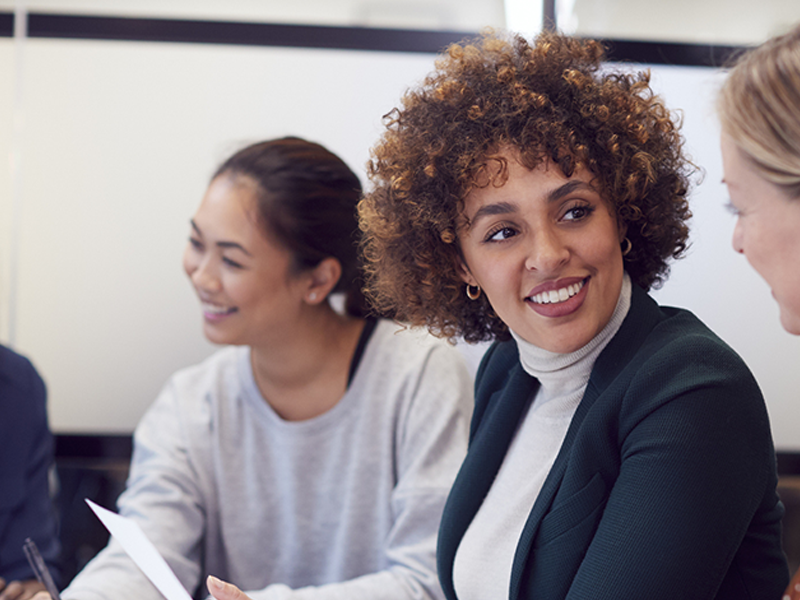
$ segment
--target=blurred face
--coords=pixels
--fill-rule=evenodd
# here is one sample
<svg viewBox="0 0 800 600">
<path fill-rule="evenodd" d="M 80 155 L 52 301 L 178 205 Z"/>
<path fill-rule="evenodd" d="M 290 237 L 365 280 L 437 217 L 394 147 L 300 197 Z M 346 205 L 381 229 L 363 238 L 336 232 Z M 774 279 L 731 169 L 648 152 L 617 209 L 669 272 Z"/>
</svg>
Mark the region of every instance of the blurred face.
<svg viewBox="0 0 800 600">
<path fill-rule="evenodd" d="M 290 269 L 292 257 L 289 251 L 267 238 L 257 223 L 254 184 L 245 178 L 231 178 L 224 174 L 212 181 L 191 223 L 189 242 L 184 254 L 183 266 L 201 302 L 205 335 L 212 343 L 223 344 L 256 345 L 268 335 L 274 336 L 299 308 L 303 297 L 302 276 L 292 276 Z"/>
<path fill-rule="evenodd" d="M 730 203 L 737 217 L 733 238 L 733 246 L 736 251 L 745 255 L 752 266 L 767 282 L 780 308 L 780 319 L 783 326 L 790 333 L 800 335 L 800 200 L 789 198 L 780 188 L 763 178 L 731 138 L 723 134 L 721 144 L 723 161 L 724 179 L 729 191 Z"/>
<path fill-rule="evenodd" d="M 610 320 L 619 297 L 623 275 L 623 261 L 620 243 L 621 235 L 611 208 L 593 186 L 591 173 L 584 169 L 567 178 L 552 163 L 544 162 L 532 171 L 519 164 L 512 154 L 506 154 L 509 178 L 502 187 L 489 186 L 471 191 L 465 199 L 464 218 L 459 233 L 464 262 L 464 280 L 471 285 L 480 286 L 497 314 L 513 331 L 532 344 L 552 352 L 567 353 L 581 348 L 597 335 Z"/>
</svg>

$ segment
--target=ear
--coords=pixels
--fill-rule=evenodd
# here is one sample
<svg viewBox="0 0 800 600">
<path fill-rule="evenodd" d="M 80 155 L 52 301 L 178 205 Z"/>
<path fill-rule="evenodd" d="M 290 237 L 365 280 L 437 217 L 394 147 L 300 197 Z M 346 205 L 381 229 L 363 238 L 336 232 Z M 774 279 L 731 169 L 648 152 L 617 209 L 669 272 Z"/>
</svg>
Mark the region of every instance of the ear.
<svg viewBox="0 0 800 600">
<path fill-rule="evenodd" d="M 310 271 L 307 285 L 304 296 L 305 301 L 310 304 L 318 304 L 325 300 L 338 283 L 342 273 L 342 268 L 340 262 L 335 257 L 327 257 Z"/>
<path fill-rule="evenodd" d="M 618 236 L 620 244 L 624 241 L 627 233 L 627 223 L 618 220 Z"/>
<path fill-rule="evenodd" d="M 472 275 L 466 263 L 463 258 L 458 258 L 456 268 L 460 278 L 467 284 L 471 286 L 477 286 L 478 284 L 476 280 Z"/>
</svg>

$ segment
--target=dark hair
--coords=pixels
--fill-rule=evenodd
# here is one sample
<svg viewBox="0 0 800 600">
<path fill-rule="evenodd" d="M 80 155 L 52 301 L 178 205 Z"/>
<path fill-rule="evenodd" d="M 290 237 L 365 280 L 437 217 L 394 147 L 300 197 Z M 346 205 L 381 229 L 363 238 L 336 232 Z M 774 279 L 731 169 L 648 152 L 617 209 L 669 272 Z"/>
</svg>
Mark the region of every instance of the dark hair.
<svg viewBox="0 0 800 600">
<path fill-rule="evenodd" d="M 373 149 L 370 173 L 375 189 L 365 195 L 359 206 L 367 274 L 367 294 L 379 310 L 446 337 L 462 336 L 468 341 L 507 338 L 509 329 L 497 316 L 483 294 L 477 302 L 467 299 L 459 272 L 458 219 L 467 193 L 484 184 L 487 163 L 497 160 L 504 149 L 518 151 L 522 164 L 531 169 L 549 159 L 569 178 L 580 165 L 591 171 L 633 247 L 625 257 L 625 268 L 635 283 L 646 289 L 660 284 L 668 273 L 668 260 L 680 256 L 686 250 L 689 176 L 693 166 L 682 154 L 683 141 L 675 120 L 649 86 L 649 73 L 630 74 L 600 67 L 605 54 L 601 43 L 549 33 L 540 35 L 533 44 L 514 34 L 505 40 L 489 33 L 476 41 L 451 46 L 437 62 L 435 71 L 402 98 L 402 106 L 385 116 L 386 131 Z"/>
<path fill-rule="evenodd" d="M 346 294 L 345 309 L 349 315 L 364 316 L 368 310 L 362 291 L 363 279 L 358 252 L 360 236 L 355 209 L 362 192 L 359 179 L 340 158 L 322 146 L 296 137 L 287 137 L 253 144 L 235 153 L 218 168 L 212 179 L 224 175 L 243 176 L 257 184 L 258 215 L 261 226 L 293 254 L 294 268 L 298 272 L 313 268 L 326 258 L 334 257 L 341 263 L 342 274 L 333 291 Z"/>
</svg>

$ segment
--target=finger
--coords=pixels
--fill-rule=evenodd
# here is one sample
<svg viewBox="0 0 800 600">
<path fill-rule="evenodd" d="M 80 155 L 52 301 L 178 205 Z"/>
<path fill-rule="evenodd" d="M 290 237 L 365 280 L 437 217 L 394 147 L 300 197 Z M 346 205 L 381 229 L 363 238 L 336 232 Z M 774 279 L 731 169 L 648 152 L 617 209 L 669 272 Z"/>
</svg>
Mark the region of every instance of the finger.
<svg viewBox="0 0 800 600">
<path fill-rule="evenodd" d="M 18 596 L 20 596 L 24 590 L 22 584 L 18 581 L 13 581 L 8 583 L 2 593 L 0 593 L 0 600 L 17 600 Z"/>
<path fill-rule="evenodd" d="M 34 579 L 23 582 L 23 590 L 17 600 L 30 600 L 38 593 L 45 590 L 45 586 L 38 581 Z"/>
<path fill-rule="evenodd" d="M 49 594 L 47 591 L 40 591 L 34 596 L 33 596 L 32 600 L 52 600 L 51 596 Z"/>
<path fill-rule="evenodd" d="M 0 577 L 0 591 L 1 591 L 5 588 L 6 582 L 4 578 Z"/>
<path fill-rule="evenodd" d="M 216 600 L 250 600 L 248 596 L 237 587 L 232 584 L 224 582 L 213 576 L 209 575 L 207 579 L 207 586 L 209 591 Z"/>
</svg>

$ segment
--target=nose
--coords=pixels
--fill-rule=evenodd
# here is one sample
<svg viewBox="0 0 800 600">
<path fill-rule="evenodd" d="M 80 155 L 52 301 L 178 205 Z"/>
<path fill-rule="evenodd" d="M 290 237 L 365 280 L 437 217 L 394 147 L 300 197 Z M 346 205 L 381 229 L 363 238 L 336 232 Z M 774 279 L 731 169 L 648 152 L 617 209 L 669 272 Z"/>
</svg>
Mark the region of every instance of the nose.
<svg viewBox="0 0 800 600">
<path fill-rule="evenodd" d="M 535 233 L 532 237 L 532 241 L 529 247 L 525 262 L 526 269 L 538 271 L 542 273 L 550 273 L 558 270 L 569 261 L 570 255 L 570 251 L 568 247 L 561 238 L 556 231 L 545 229 Z"/>
<path fill-rule="evenodd" d="M 739 253 L 744 254 L 743 238 L 744 236 L 742 231 L 743 227 L 741 223 L 741 218 L 737 218 L 735 225 L 733 234 L 732 239 L 732 245 L 735 252 Z"/>
<path fill-rule="evenodd" d="M 221 290 L 221 283 L 217 271 L 213 262 L 213 257 L 208 253 L 199 253 L 193 247 L 188 246 L 184 255 L 184 269 L 191 282 L 197 290 L 213 293 Z"/>
</svg>

